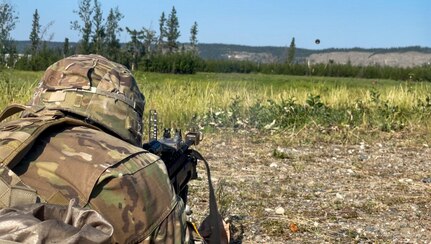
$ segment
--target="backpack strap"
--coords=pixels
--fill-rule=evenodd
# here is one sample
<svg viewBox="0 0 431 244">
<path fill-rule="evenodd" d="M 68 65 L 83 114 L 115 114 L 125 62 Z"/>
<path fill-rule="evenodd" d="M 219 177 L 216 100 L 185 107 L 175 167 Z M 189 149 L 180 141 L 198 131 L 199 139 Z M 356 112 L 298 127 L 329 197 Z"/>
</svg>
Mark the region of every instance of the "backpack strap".
<svg viewBox="0 0 431 244">
<path fill-rule="evenodd" d="M 20 112 L 26 111 L 32 114 L 34 114 L 40 111 L 45 107 L 43 106 L 28 106 L 17 104 L 14 104 L 7 106 L 0 115 L 0 122 L 11 116 Z"/>
<path fill-rule="evenodd" d="M 9 107 L 0 114 L 0 121 L 16 113 L 24 111 L 28 111 L 37 117 L 20 118 L 20 119 L 5 123 L 0 124 L 0 162 L 10 169 L 14 168 L 29 151 L 40 134 L 52 127 L 57 125 L 64 124 L 78 126 L 84 126 L 99 130 L 96 126 L 91 125 L 80 120 L 67 117 L 65 117 L 63 113 L 57 110 L 44 110 L 40 112 L 36 110 L 32 110 L 29 107 L 20 105 L 14 105 Z"/>
<path fill-rule="evenodd" d="M 36 203 L 38 197 L 35 190 L 28 186 L 24 184 L 18 176 L 11 170 L 4 165 L 0 163 L 0 208 L 12 207 L 20 205 Z"/>
<path fill-rule="evenodd" d="M 28 117 L 6 122 L 0 123 L 0 208 L 11 207 L 18 205 L 35 203 L 38 196 L 35 190 L 23 183 L 20 178 L 11 170 L 19 163 L 32 147 L 34 143 L 40 134 L 54 126 L 62 124 L 67 125 L 84 126 L 99 130 L 98 128 L 94 126 L 77 119 L 65 117 L 63 113 L 57 110 L 43 110 L 43 107 L 33 107 L 15 104 L 7 107 L 0 115 L 0 122 L 20 112 L 26 112 Z"/>
</svg>

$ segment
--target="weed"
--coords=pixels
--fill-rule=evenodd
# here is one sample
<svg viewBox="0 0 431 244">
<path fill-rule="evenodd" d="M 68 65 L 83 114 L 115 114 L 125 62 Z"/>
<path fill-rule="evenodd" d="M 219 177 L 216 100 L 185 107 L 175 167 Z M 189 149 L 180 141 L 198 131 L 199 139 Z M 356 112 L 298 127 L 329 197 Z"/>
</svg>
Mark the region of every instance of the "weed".
<svg viewBox="0 0 431 244">
<path fill-rule="evenodd" d="M 369 80 L 348 78 L 330 78 L 253 74 L 220 74 L 200 73 L 193 75 L 181 75 L 146 73 L 137 72 L 135 75 L 141 89 L 147 100 L 147 110 L 158 109 L 161 127 L 191 127 L 209 130 L 213 128 L 220 129 L 226 128 L 241 129 L 256 129 L 262 131 L 279 132 L 288 131 L 292 134 L 307 136 L 310 141 L 319 138 L 326 140 L 339 139 L 343 141 L 353 139 L 363 132 L 377 130 L 385 132 L 401 131 L 408 126 L 420 127 L 427 124 L 431 115 L 431 84 L 416 82 L 379 81 L 379 86 L 371 86 Z M 0 109 L 11 103 L 28 103 L 41 72 L 3 71 L 0 76 Z M 143 117 L 147 125 L 147 113 Z"/>
</svg>

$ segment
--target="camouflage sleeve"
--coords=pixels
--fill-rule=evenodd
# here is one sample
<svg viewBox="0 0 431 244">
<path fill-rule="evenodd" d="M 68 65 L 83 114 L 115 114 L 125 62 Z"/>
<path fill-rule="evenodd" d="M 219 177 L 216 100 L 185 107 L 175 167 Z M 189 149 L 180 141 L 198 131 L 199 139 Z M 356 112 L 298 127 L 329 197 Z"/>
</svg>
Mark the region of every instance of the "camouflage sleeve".
<svg viewBox="0 0 431 244">
<path fill-rule="evenodd" d="M 151 234 L 151 235 L 141 242 L 146 244 L 153 243 L 190 243 L 190 236 L 189 231 L 186 224 L 186 218 L 184 212 L 184 206 L 183 202 L 179 196 L 178 198 L 178 203 L 170 214 Z"/>
<path fill-rule="evenodd" d="M 145 153 L 131 158 L 113 168 L 108 169 L 99 180 L 95 190 L 93 191 L 90 203 L 91 208 L 98 210 L 114 227 L 114 238 L 116 242 L 123 243 L 135 243 L 139 242 L 148 243 L 185 243 L 187 234 L 186 231 L 186 222 L 184 210 L 184 205 L 180 198 L 175 195 L 174 191 L 169 179 L 165 165 L 159 158 L 149 153 Z"/>
</svg>

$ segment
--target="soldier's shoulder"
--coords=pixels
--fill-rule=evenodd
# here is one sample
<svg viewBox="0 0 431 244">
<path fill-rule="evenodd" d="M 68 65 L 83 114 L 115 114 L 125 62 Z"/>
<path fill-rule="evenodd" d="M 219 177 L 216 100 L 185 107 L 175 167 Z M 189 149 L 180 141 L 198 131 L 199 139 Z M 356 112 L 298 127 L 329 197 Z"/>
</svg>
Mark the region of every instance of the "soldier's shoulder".
<svg viewBox="0 0 431 244">
<path fill-rule="evenodd" d="M 126 158 L 141 158 L 138 160 L 145 160 L 146 164 L 157 161 L 160 158 L 150 153 L 144 149 L 127 142 L 105 132 L 84 126 L 76 126 L 74 127 L 64 128 L 59 131 L 55 132 L 48 136 L 50 140 L 44 140 L 48 142 L 47 148 L 55 147 L 54 151 L 62 151 L 60 152 L 70 151 L 69 154 L 84 153 L 93 155 L 93 162 L 103 160 L 107 158 L 112 159 L 108 161 L 123 160 Z"/>
<path fill-rule="evenodd" d="M 73 138 L 74 140 L 91 144 L 99 144 L 110 149 L 115 150 L 115 149 L 122 150 L 126 148 L 132 151 L 143 150 L 143 149 L 138 147 L 115 136 L 101 130 L 97 130 L 89 127 L 83 126 L 74 126 L 76 127 L 71 127 L 59 133 L 59 137 L 64 137 Z"/>
</svg>

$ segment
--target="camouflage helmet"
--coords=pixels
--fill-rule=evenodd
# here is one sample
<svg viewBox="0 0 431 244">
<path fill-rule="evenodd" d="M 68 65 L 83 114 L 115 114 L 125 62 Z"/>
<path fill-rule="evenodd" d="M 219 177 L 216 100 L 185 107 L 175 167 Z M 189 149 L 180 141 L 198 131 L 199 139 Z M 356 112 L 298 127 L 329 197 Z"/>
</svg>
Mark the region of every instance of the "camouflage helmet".
<svg viewBox="0 0 431 244">
<path fill-rule="evenodd" d="M 142 137 L 142 119 L 145 103 L 145 99 L 143 95 L 140 91 L 134 78 L 129 70 L 124 66 L 109 60 L 99 55 L 90 54 L 92 55 L 76 55 L 62 59 L 48 67 L 44 74 L 34 95 L 31 102 L 33 106 L 42 105 L 49 109 L 61 110 L 68 114 L 76 116 L 96 125 L 135 145 L 140 145 Z"/>
</svg>

